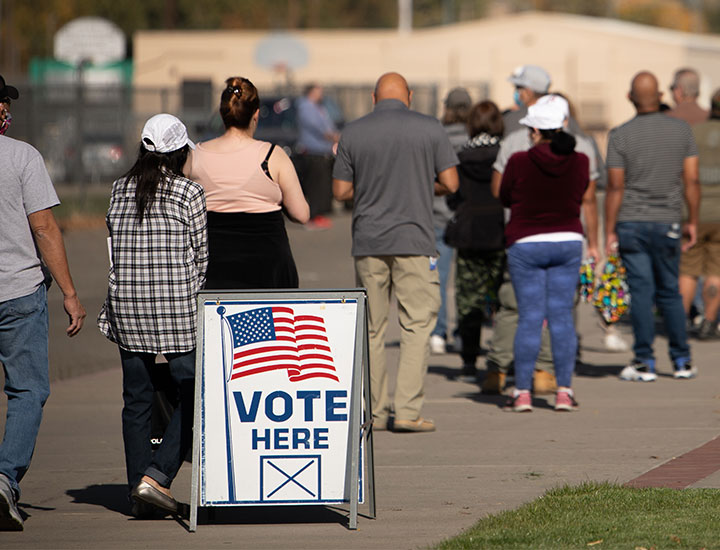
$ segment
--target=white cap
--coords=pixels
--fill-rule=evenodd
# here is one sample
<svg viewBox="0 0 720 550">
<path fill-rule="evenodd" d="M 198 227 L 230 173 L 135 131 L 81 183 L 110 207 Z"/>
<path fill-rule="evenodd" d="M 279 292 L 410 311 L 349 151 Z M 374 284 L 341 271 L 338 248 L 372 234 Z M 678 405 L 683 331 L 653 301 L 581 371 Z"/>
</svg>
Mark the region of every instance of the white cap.
<svg viewBox="0 0 720 550">
<path fill-rule="evenodd" d="M 557 95 L 551 94 L 543 96 L 534 104 L 529 107 L 527 115 L 520 120 L 519 123 L 526 126 L 540 130 L 546 130 L 563 128 L 565 120 L 569 117 L 569 109 L 568 102 L 563 98 Z"/>
<path fill-rule="evenodd" d="M 187 145 L 194 149 L 196 145 L 188 138 L 186 126 L 176 117 L 172 115 L 163 113 L 153 116 L 146 122 L 141 135 L 141 139 L 145 148 L 150 151 L 161 153 L 169 153 L 182 148 Z"/>
</svg>

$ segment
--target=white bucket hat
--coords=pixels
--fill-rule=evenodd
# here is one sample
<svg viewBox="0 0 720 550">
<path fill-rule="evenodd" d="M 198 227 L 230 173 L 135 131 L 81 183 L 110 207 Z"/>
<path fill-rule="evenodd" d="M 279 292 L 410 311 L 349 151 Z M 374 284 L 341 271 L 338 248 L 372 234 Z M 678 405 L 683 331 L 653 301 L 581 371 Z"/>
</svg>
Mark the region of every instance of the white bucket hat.
<svg viewBox="0 0 720 550">
<path fill-rule="evenodd" d="M 169 114 L 164 113 L 153 116 L 146 122 L 141 135 L 141 139 L 145 148 L 150 151 L 161 153 L 169 153 L 182 148 L 188 144 L 193 150 L 196 146 L 188 137 L 187 130 L 184 124 L 176 117 Z"/>
</svg>

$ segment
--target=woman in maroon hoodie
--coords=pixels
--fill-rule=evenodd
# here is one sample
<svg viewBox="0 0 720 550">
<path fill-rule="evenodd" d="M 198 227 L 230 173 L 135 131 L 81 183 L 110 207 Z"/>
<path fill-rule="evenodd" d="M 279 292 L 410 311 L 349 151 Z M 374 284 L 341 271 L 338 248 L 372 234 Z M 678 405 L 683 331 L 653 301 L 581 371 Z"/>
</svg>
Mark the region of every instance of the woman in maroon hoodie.
<svg viewBox="0 0 720 550">
<path fill-rule="evenodd" d="M 555 409 L 565 411 L 575 410 L 577 405 L 570 385 L 575 362 L 577 342 L 572 312 L 582 256 L 583 230 L 580 219 L 581 202 L 589 181 L 589 160 L 584 154 L 575 152 L 575 139 L 562 128 L 568 113 L 568 103 L 560 96 L 550 95 L 542 98 L 528 109 L 528 114 L 520 122 L 529 128 L 533 146 L 529 151 L 516 153 L 510 158 L 502 179 L 500 198 L 504 206 L 510 209 L 510 219 L 505 229 L 509 273 L 517 297 L 519 318 L 514 344 L 514 355 L 516 388 L 506 408 L 519 412 L 532 411 L 530 391 L 534 367 L 539 349 L 543 322 L 547 319 L 552 341 L 552 352 L 558 386 Z"/>
</svg>

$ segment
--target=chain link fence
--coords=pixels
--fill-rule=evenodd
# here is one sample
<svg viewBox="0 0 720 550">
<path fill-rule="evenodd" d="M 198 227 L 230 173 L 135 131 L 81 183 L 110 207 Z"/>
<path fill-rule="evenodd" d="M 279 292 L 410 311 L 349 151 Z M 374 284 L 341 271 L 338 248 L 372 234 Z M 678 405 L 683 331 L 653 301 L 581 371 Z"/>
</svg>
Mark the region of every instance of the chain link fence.
<svg viewBox="0 0 720 550">
<path fill-rule="evenodd" d="M 148 117 L 161 112 L 173 113 L 187 125 L 191 139 L 201 141 L 217 136 L 224 131 L 217 110 L 221 90 L 204 81 L 190 81 L 177 88 L 149 88 L 64 85 L 43 86 L 19 85 L 21 96 L 11 107 L 13 119 L 8 135 L 32 143 L 42 154 L 54 183 L 110 183 L 130 167 L 136 158 L 141 128 Z M 256 137 L 277 143 L 291 151 L 297 133 L 294 115 L 294 101 L 302 93 L 300 89 L 285 87 L 266 91 L 261 90 L 261 118 Z M 328 85 L 324 86 L 328 110 L 339 126 L 371 111 L 373 85 Z M 441 109 L 441 90 L 438 85 L 413 85 L 413 109 L 436 117 Z M 465 83 L 472 97 L 479 99 L 487 97 L 488 87 L 486 83 Z"/>
</svg>

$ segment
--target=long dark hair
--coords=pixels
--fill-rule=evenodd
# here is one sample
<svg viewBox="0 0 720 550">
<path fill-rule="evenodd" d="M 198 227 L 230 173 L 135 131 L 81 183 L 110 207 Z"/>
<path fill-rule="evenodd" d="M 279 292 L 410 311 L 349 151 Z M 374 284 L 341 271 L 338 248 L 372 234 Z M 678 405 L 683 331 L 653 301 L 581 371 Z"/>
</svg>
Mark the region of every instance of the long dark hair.
<svg viewBox="0 0 720 550">
<path fill-rule="evenodd" d="M 160 153 L 149 151 L 141 142 L 139 150 L 138 158 L 134 164 L 124 176 L 127 180 L 136 179 L 135 201 L 139 223 L 143 221 L 145 213 L 150 207 L 156 196 L 158 190 L 167 177 L 163 170 L 175 175 L 184 175 L 182 170 L 188 156 L 189 144 L 180 149 L 167 153 Z"/>
<path fill-rule="evenodd" d="M 554 129 L 550 130 L 539 130 L 543 140 L 550 140 L 550 148 L 553 153 L 560 155 L 569 155 L 575 150 L 576 140 L 572 135 L 560 129 Z"/>
</svg>

